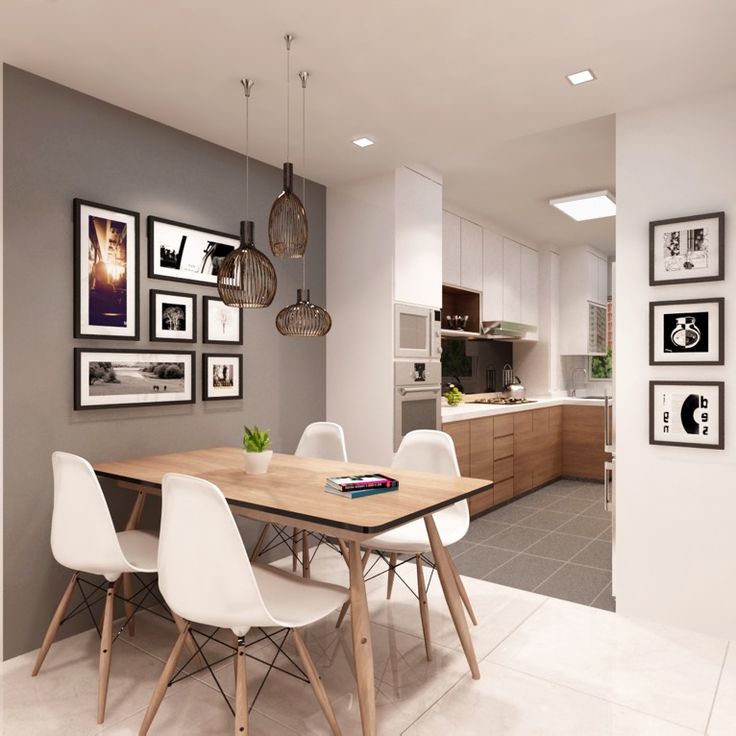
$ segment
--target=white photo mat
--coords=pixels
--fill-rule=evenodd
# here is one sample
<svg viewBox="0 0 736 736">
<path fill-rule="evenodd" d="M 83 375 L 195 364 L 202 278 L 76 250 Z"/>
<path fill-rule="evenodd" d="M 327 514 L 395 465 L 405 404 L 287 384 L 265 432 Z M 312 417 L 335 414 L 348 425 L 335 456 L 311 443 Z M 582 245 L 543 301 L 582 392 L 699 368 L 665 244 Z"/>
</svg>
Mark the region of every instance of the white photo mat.
<svg viewBox="0 0 736 736">
<path fill-rule="evenodd" d="M 203 400 L 226 399 L 242 399 L 242 355 L 203 354 Z"/>
<path fill-rule="evenodd" d="M 722 365 L 724 361 L 724 298 L 684 300 L 662 302 L 654 302 L 650 304 L 650 364 L 691 365 L 705 364 Z"/>
<path fill-rule="evenodd" d="M 155 290 L 150 291 L 150 339 L 154 341 L 185 341 L 192 342 L 196 341 L 196 322 L 197 318 L 196 309 L 196 295 L 190 294 L 180 294 Z M 182 321 L 177 324 L 177 318 Z"/>
</svg>

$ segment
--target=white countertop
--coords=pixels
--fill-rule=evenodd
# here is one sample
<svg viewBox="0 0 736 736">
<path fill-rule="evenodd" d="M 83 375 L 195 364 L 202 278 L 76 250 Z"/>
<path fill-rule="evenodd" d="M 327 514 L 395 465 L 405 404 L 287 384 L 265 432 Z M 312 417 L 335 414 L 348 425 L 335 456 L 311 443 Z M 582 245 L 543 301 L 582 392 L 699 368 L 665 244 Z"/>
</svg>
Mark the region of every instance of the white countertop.
<svg viewBox="0 0 736 736">
<path fill-rule="evenodd" d="M 441 408 L 441 416 L 443 424 L 451 422 L 530 410 L 548 407 L 566 405 L 604 407 L 604 399 L 588 399 L 572 397 L 529 397 L 534 403 L 503 405 L 462 403 L 452 407 L 443 404 Z"/>
</svg>

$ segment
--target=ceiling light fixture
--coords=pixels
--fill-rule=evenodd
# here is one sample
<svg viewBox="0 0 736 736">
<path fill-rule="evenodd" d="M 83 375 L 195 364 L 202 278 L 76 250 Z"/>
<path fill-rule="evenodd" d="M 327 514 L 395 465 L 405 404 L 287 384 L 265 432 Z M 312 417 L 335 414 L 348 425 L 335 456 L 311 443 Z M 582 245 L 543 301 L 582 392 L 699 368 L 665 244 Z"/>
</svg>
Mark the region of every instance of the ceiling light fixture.
<svg viewBox="0 0 736 736">
<path fill-rule="evenodd" d="M 376 142 L 367 137 L 360 137 L 352 141 L 353 144 L 360 148 L 363 148 L 371 146 Z"/>
<path fill-rule="evenodd" d="M 609 192 L 605 190 L 548 200 L 550 204 L 576 221 L 583 221 L 615 216 L 616 212 L 615 197 Z"/>
<path fill-rule="evenodd" d="M 590 69 L 585 69 L 565 76 L 568 80 L 573 86 L 577 86 L 589 82 L 593 81 L 597 78 Z"/>
</svg>

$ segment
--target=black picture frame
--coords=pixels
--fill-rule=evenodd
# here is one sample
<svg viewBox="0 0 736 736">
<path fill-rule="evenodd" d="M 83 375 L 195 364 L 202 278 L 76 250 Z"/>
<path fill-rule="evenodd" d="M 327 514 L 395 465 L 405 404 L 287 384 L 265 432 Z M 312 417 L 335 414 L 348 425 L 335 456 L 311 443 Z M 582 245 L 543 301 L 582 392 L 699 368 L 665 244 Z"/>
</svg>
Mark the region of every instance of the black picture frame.
<svg viewBox="0 0 736 736">
<path fill-rule="evenodd" d="M 230 400 L 243 400 L 243 355 L 239 353 L 202 353 L 202 401 Z M 210 364 L 209 361 L 220 359 L 226 362 L 232 362 L 237 363 L 237 370 L 234 375 L 237 376 L 237 386 L 233 385 L 233 389 L 237 392 L 232 394 L 216 395 L 215 388 L 210 382 L 211 372 L 209 368 Z"/>
<path fill-rule="evenodd" d="M 76 347 L 74 351 L 74 410 L 106 409 L 124 407 L 160 406 L 182 404 L 191 404 L 195 402 L 196 370 L 196 355 L 194 351 L 171 350 L 164 351 L 130 348 L 126 349 L 92 348 L 84 348 Z M 187 358 L 189 366 L 189 376 L 183 376 L 183 386 L 185 390 L 176 394 L 168 392 L 166 381 L 172 381 L 177 379 L 150 379 L 158 382 L 158 390 L 152 388 L 151 392 L 142 393 L 141 396 L 151 396 L 150 400 L 127 401 L 123 399 L 131 394 L 116 394 L 124 400 L 90 403 L 90 397 L 85 394 L 85 387 L 91 386 L 89 380 L 90 366 L 85 364 L 85 356 L 108 356 L 112 359 L 108 361 L 89 361 L 91 362 L 113 362 L 114 355 L 139 355 L 153 358 L 149 362 L 176 362 L 172 360 L 155 360 L 156 357 L 164 358 L 173 356 Z M 164 393 L 159 389 L 165 384 Z M 179 398 L 182 393 L 186 398 Z M 169 400 L 169 396 L 177 397 Z"/>
<path fill-rule="evenodd" d="M 72 260 L 74 269 L 73 282 L 74 320 L 73 336 L 77 339 L 132 340 L 140 340 L 140 305 L 139 301 L 140 285 L 140 214 L 135 211 L 74 197 L 72 205 L 74 255 Z M 90 307 L 89 300 L 85 310 L 82 300 L 90 294 L 90 271 L 89 256 L 90 250 L 89 229 L 85 237 L 82 225 L 82 216 L 85 209 L 107 214 L 110 221 L 116 216 L 121 221 L 126 221 L 125 269 L 126 275 L 126 286 L 125 290 L 126 306 L 125 326 L 93 324 L 89 317 Z M 120 291 L 113 287 L 105 290 L 100 289 L 99 299 L 109 299 L 109 295 Z M 131 307 L 134 313 L 131 320 L 127 314 Z M 131 234 L 133 242 L 129 242 Z"/>
<path fill-rule="evenodd" d="M 149 338 L 151 342 L 182 343 L 197 343 L 197 294 L 150 289 L 149 292 Z M 157 296 L 165 297 L 169 297 L 173 300 L 189 300 L 191 303 L 191 337 L 187 338 L 183 337 L 172 337 L 162 336 L 158 322 L 161 315 L 158 310 L 157 303 Z"/>
<path fill-rule="evenodd" d="M 204 264 L 206 259 L 210 258 L 212 263 L 226 255 L 224 251 L 218 255 L 216 250 L 209 256 L 204 255 L 206 252 L 201 245 L 191 245 L 187 251 L 186 238 L 199 234 L 211 237 L 220 246 L 230 252 L 239 246 L 240 240 L 236 235 L 150 215 L 147 222 L 148 258 L 148 274 L 150 278 L 216 287 L 217 279 L 216 273 L 200 273 L 190 270 L 199 262 Z M 179 248 L 177 252 L 171 251 L 172 267 L 161 266 L 161 247 L 163 243 L 156 243 L 157 236 L 161 238 L 171 236 L 173 249 L 178 238 Z M 180 270 L 183 261 L 185 266 L 184 270 Z M 177 266 L 172 265 L 178 259 Z M 158 250 L 158 266 L 156 254 Z"/>
<path fill-rule="evenodd" d="M 233 345 L 238 345 L 242 346 L 244 341 L 244 317 L 243 310 L 237 307 L 230 307 L 226 305 L 218 297 L 210 296 L 203 296 L 203 343 L 208 344 Z M 238 336 L 236 340 L 216 339 L 218 335 L 213 335 L 210 328 L 211 306 L 214 302 L 220 304 L 228 310 L 236 310 L 231 313 L 237 317 L 238 331 Z"/>
<path fill-rule="evenodd" d="M 724 365 L 725 359 L 725 300 L 722 296 L 714 298 L 674 300 L 650 302 L 649 309 L 649 365 L 693 366 L 702 365 Z M 674 307 L 673 312 L 683 311 L 675 308 L 685 305 L 716 306 L 718 318 L 717 333 L 714 338 L 717 346 L 717 357 L 713 359 L 691 360 L 677 360 L 677 355 L 684 355 L 684 353 L 673 353 L 674 359 L 667 359 L 657 358 L 657 343 L 658 331 L 656 322 L 657 318 L 657 310 L 669 307 Z"/>
<path fill-rule="evenodd" d="M 723 450 L 725 446 L 725 439 L 724 435 L 725 423 L 724 409 L 725 405 L 725 383 L 721 381 L 685 381 L 663 380 L 654 380 L 649 382 L 649 444 L 661 446 L 686 447 L 701 449 Z M 715 387 L 717 391 L 717 407 L 718 413 L 717 422 L 718 434 L 717 441 L 711 444 L 694 442 L 678 441 L 673 441 L 658 439 L 655 424 L 655 404 L 657 388 L 664 386 L 701 387 Z"/>
<path fill-rule="evenodd" d="M 719 281 L 725 279 L 725 211 L 654 221 L 649 223 L 649 270 L 650 274 L 649 283 L 652 286 L 713 281 Z M 718 227 L 717 255 L 718 259 L 717 270 L 713 275 L 699 276 L 697 268 L 693 268 L 694 275 L 678 278 L 657 279 L 657 270 L 656 237 L 658 229 L 670 225 L 702 222 L 710 220 L 714 221 Z"/>
</svg>

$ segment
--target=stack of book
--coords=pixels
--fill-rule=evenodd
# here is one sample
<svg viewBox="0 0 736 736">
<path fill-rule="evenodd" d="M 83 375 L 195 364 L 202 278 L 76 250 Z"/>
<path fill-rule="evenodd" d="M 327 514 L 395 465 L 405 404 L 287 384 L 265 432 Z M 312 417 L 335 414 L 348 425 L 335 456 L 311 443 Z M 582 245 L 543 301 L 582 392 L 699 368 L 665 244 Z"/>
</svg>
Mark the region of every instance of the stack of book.
<svg viewBox="0 0 736 736">
<path fill-rule="evenodd" d="M 342 497 L 353 498 L 378 494 L 398 490 L 399 485 L 397 480 L 381 474 L 365 474 L 330 478 L 326 479 L 325 491 Z"/>
</svg>

